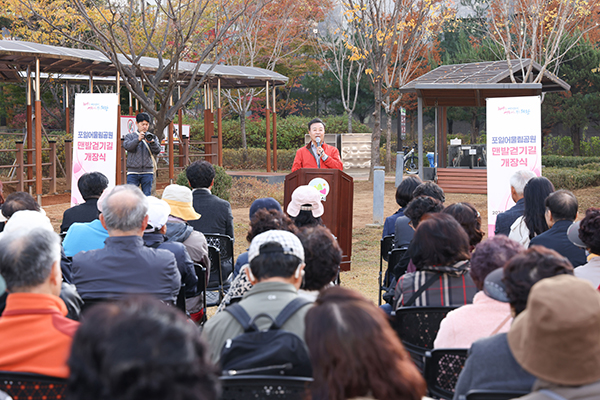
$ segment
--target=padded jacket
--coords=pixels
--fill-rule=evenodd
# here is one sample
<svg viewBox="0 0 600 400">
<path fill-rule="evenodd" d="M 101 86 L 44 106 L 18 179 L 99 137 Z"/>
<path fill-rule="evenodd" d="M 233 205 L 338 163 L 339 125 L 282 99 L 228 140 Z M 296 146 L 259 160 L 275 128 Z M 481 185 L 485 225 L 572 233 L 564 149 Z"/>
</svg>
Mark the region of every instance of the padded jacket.
<svg viewBox="0 0 600 400">
<path fill-rule="evenodd" d="M 138 132 L 130 133 L 126 135 L 123 142 L 123 146 L 127 151 L 127 164 L 126 162 L 128 172 L 147 173 L 153 173 L 154 169 L 152 158 L 144 142 L 138 139 Z M 159 154 L 161 150 L 160 144 L 156 135 L 154 139 L 150 144 L 146 142 L 152 153 L 155 156 Z"/>
</svg>

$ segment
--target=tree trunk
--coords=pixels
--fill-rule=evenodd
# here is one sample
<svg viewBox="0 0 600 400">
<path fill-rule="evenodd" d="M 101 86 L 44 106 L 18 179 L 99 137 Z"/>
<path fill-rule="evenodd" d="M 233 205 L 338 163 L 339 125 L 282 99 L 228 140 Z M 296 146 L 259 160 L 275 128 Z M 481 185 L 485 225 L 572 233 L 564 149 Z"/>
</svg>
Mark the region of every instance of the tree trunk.
<svg viewBox="0 0 600 400">
<path fill-rule="evenodd" d="M 373 175 L 374 167 L 380 165 L 380 149 L 381 127 L 381 117 L 382 95 L 382 83 L 380 79 L 377 79 L 374 83 L 374 89 L 375 109 L 373 113 L 374 123 L 372 135 L 371 152 L 371 163 L 369 177 L 369 181 L 373 182 Z"/>
<path fill-rule="evenodd" d="M 472 116 L 471 127 L 471 144 L 476 144 L 479 135 L 478 118 L 478 112 L 477 108 L 472 108 L 471 111 Z"/>
<path fill-rule="evenodd" d="M 571 136 L 573 144 L 573 155 L 575 156 L 579 156 L 581 155 L 580 144 L 580 126 L 577 124 L 571 126 L 570 130 L 571 132 Z"/>
<path fill-rule="evenodd" d="M 391 142 L 392 134 L 391 136 L 392 124 L 392 117 L 391 113 L 387 115 L 386 140 L 386 169 L 387 173 L 392 171 L 391 162 Z"/>
<path fill-rule="evenodd" d="M 243 111 L 239 113 L 241 134 L 241 142 L 242 148 L 244 149 L 244 153 L 247 149 L 247 145 L 246 126 L 246 113 L 242 110 Z"/>
<path fill-rule="evenodd" d="M 352 121 L 353 119 L 352 114 L 352 110 L 347 110 L 348 114 L 348 128 L 347 133 L 352 133 Z"/>
</svg>

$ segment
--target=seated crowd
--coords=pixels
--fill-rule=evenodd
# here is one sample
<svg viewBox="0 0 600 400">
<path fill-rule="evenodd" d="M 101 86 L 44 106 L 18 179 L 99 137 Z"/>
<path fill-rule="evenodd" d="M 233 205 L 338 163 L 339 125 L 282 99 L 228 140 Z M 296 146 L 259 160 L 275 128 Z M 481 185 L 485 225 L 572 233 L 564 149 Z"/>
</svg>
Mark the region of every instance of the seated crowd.
<svg viewBox="0 0 600 400">
<path fill-rule="evenodd" d="M 600 209 L 590 208 L 578 222 L 578 201 L 570 191 L 556 190 L 548 180 L 520 170 L 510 179 L 514 207 L 497 217 L 496 236 L 484 240 L 480 214 L 471 203 L 444 204 L 446 197 L 438 185 L 408 176 L 397 188 L 398 211 L 385 220 L 383 236 L 394 235 L 393 248 L 402 249 L 402 256 L 388 267 L 386 303 L 379 308 L 357 292 L 338 285 L 342 252 L 333 233 L 323 225 L 321 196 L 312 186 L 297 187 L 285 212 L 274 198 L 257 199 L 250 208 L 247 252 L 225 268 L 233 279 L 215 314 L 206 320 L 205 285 L 220 270 L 210 263 L 207 238 L 216 233 L 233 237 L 232 207 L 211 195 L 215 171 L 209 163 L 195 162 L 186 171 L 191 188 L 169 184 L 159 198 L 145 195 L 134 185 L 108 186 L 108 180 L 100 172 L 82 175 L 78 185 L 85 202 L 66 211 L 61 226 L 64 240 L 56 233 L 44 211 L 28 193 L 18 192 L 0 198 L 3 223 L 0 241 L 0 370 L 32 373 L 67 379 L 66 399 L 219 399 L 219 376 L 268 375 L 312 378 L 310 398 L 326 400 L 393 399 L 422 400 L 428 391 L 425 380 L 390 323 L 390 315 L 408 307 L 452 307 L 442 321 L 432 346 L 438 349 L 462 349 L 469 354 L 454 388 L 454 400 L 465 399 L 470 391 L 483 390 L 512 393 L 514 398 L 534 400 L 600 399 L 600 267 Z"/>
</svg>

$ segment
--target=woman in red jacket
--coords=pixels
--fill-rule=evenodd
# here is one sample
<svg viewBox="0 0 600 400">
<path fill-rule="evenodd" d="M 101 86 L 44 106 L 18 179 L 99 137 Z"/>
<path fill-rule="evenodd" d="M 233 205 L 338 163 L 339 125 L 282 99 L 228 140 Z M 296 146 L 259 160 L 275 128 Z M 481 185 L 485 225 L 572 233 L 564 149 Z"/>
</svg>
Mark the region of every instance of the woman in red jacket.
<svg viewBox="0 0 600 400">
<path fill-rule="evenodd" d="M 308 123 L 309 134 L 311 138 L 311 142 L 297 151 L 292 168 L 292 172 L 302 168 L 326 168 L 343 170 L 343 166 L 337 148 L 324 143 L 325 125 L 320 118 L 315 118 Z"/>
</svg>

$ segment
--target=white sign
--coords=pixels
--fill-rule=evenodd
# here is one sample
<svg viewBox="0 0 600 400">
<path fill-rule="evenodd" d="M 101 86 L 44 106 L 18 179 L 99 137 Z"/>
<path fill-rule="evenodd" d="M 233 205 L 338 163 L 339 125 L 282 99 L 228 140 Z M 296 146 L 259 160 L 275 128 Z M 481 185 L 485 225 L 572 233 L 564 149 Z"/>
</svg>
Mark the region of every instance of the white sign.
<svg viewBox="0 0 600 400">
<path fill-rule="evenodd" d="M 537 176 L 541 175 L 542 156 L 541 151 L 541 104 L 539 95 L 531 97 L 497 98 L 487 99 L 487 184 L 488 212 L 488 237 L 493 237 L 495 228 L 496 216 L 515 205 L 510 192 L 510 178 L 517 170 L 526 169 L 534 172 Z"/>
<path fill-rule="evenodd" d="M 96 171 L 103 173 L 109 179 L 109 187 L 114 186 L 116 179 L 116 155 L 117 125 L 118 121 L 117 114 L 118 99 L 117 94 L 109 93 L 98 94 L 78 93 L 75 98 L 75 107 L 73 141 L 73 162 L 71 196 L 71 204 L 75 205 L 84 202 L 77 185 L 79 178 L 85 173 Z"/>
<path fill-rule="evenodd" d="M 136 116 L 121 116 L 121 138 L 123 138 L 129 133 L 135 133 L 137 128 L 136 123 Z M 183 124 L 183 137 L 189 137 L 190 129 L 190 125 Z M 179 133 L 178 131 L 179 127 L 176 122 L 174 125 L 174 139 L 177 140 L 179 139 Z M 164 138 L 168 138 L 168 125 L 164 131 Z"/>
</svg>

